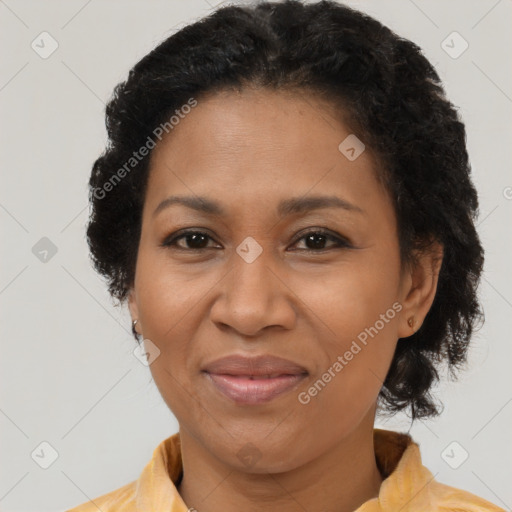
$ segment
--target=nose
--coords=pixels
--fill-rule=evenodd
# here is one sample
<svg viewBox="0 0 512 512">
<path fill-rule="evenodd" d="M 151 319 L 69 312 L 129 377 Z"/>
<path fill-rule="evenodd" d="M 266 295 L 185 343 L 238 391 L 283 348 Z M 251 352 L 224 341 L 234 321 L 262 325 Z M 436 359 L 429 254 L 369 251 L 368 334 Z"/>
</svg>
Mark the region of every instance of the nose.
<svg viewBox="0 0 512 512">
<path fill-rule="evenodd" d="M 210 311 L 211 319 L 218 327 L 225 330 L 231 328 L 239 334 L 246 337 L 256 337 L 263 329 L 271 327 L 284 330 L 293 329 L 296 321 L 296 297 L 286 282 L 286 277 L 281 275 L 277 267 L 271 264 L 271 257 L 266 257 L 269 252 L 264 250 L 260 256 L 250 263 L 235 253 L 233 259 L 231 271 L 220 281 L 216 299 Z"/>
</svg>

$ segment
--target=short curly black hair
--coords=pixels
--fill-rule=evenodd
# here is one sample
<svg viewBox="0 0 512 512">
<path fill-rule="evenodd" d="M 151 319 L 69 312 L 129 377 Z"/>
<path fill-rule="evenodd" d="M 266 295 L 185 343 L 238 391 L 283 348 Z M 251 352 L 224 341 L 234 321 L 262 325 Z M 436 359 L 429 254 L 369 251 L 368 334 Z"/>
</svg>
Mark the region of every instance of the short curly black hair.
<svg viewBox="0 0 512 512">
<path fill-rule="evenodd" d="M 393 359 L 379 395 L 380 412 L 391 414 L 410 408 L 412 420 L 440 414 L 430 389 L 439 378 L 439 364 L 445 362 L 452 378 L 466 361 L 469 342 L 477 321 L 483 320 L 483 311 L 476 295 L 484 260 L 483 251 L 474 223 L 478 212 L 478 196 L 470 178 L 465 129 L 452 103 L 447 99 L 438 74 L 415 43 L 400 37 L 371 17 L 331 0 L 305 4 L 295 0 L 226 6 L 185 27 L 162 42 L 131 69 L 126 80 L 117 85 L 106 109 L 107 148 L 94 163 L 89 183 L 91 210 L 87 234 L 93 265 L 107 279 L 111 296 L 124 303 L 133 284 L 151 151 L 136 151 L 143 147 L 151 148 L 160 125 L 170 129 L 169 117 L 192 99 L 224 90 L 240 90 L 248 86 L 307 91 L 330 101 L 333 106 L 341 104 L 349 114 L 359 138 L 379 156 L 382 178 L 395 204 L 402 264 L 410 264 L 418 250 L 427 250 L 432 239 L 443 243 L 444 253 L 435 300 L 421 328 L 407 339 L 399 339 Z"/>
</svg>

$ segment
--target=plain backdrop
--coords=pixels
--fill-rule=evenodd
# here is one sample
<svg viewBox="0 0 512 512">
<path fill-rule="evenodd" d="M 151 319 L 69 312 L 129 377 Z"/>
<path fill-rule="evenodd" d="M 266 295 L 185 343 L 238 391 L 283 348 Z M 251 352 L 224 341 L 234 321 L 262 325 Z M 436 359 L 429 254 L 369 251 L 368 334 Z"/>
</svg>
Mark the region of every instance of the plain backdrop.
<svg viewBox="0 0 512 512">
<path fill-rule="evenodd" d="M 90 265 L 85 237 L 87 214 L 87 183 L 92 163 L 105 144 L 104 107 L 115 85 L 126 77 L 128 70 L 159 42 L 184 25 L 205 15 L 222 2 L 199 0 L 117 1 L 83 0 L 52 1 L 0 0 L 1 75 L 0 80 L 0 120 L 1 180 L 0 195 L 1 247 L 0 294 L 1 319 L 0 456 L 0 511 L 62 511 L 136 480 L 158 443 L 178 430 L 177 422 L 160 397 L 148 369 L 132 354 L 136 344 L 131 336 L 127 311 L 113 305 L 105 286 Z M 403 36 L 417 42 L 440 73 L 448 93 L 466 123 L 473 176 L 481 203 L 478 230 L 486 250 L 486 263 L 480 291 L 487 322 L 473 339 L 468 368 L 457 382 L 445 382 L 435 391 L 446 407 L 441 418 L 411 423 L 404 415 L 378 421 L 376 426 L 410 432 L 420 446 L 424 463 L 439 481 L 468 490 L 510 510 L 512 506 L 512 382 L 511 371 L 512 283 L 510 270 L 512 205 L 511 142 L 512 83 L 510 62 L 512 55 L 512 0 L 373 0 L 347 3 L 372 15 Z"/>
</svg>

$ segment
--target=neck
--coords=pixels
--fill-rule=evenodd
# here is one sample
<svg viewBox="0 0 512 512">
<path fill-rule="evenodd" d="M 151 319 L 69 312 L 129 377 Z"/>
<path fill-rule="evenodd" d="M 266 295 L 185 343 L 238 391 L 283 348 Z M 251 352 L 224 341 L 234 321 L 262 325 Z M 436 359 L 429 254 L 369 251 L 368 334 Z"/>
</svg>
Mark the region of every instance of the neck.
<svg viewBox="0 0 512 512">
<path fill-rule="evenodd" d="M 206 450 L 196 439 L 180 429 L 183 469 L 183 477 L 177 489 L 188 508 L 199 512 L 238 512 L 242 510 L 249 512 L 269 511 L 292 512 L 307 510 L 320 510 L 342 512 L 352 512 L 369 500 L 378 496 L 382 479 L 376 463 L 373 440 L 373 416 L 371 423 L 363 424 L 337 444 L 301 466 L 288 471 L 277 473 L 251 473 L 225 464 Z"/>
</svg>

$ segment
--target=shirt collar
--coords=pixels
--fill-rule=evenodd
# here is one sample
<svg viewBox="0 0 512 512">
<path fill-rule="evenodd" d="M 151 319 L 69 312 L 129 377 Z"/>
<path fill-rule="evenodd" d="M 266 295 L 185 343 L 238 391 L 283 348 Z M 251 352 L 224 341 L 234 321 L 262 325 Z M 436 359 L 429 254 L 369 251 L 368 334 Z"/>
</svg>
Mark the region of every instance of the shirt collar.
<svg viewBox="0 0 512 512">
<path fill-rule="evenodd" d="M 408 434 L 374 428 L 374 447 L 377 466 L 384 479 L 381 485 L 378 496 L 362 504 L 355 512 L 394 512 L 398 510 L 402 512 L 432 510 L 436 509 L 441 502 L 458 506 L 463 502 L 468 507 L 463 510 L 473 511 L 492 510 L 500 511 L 500 508 L 479 508 L 492 505 L 484 500 L 465 491 L 449 487 L 434 480 L 434 476 L 422 463 L 419 447 Z M 183 473 L 180 438 L 178 432 L 163 441 L 153 452 L 153 456 L 136 482 L 135 496 L 136 510 L 147 510 L 162 512 L 187 512 L 188 508 L 179 494 L 177 488 Z"/>
</svg>

